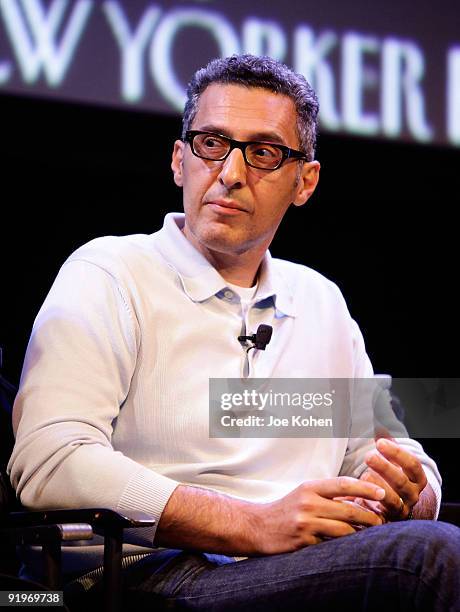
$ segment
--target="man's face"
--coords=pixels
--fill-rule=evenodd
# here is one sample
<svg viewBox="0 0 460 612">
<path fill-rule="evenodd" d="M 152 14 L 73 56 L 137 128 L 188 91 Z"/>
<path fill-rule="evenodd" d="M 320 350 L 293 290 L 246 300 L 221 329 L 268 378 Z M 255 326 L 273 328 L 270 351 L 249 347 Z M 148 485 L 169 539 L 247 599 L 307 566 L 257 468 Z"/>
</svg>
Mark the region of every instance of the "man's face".
<svg viewBox="0 0 460 612">
<path fill-rule="evenodd" d="M 246 164 L 241 150 L 233 149 L 225 161 L 210 161 L 196 157 L 188 144 L 176 140 L 173 154 L 172 167 L 176 184 L 182 187 L 185 216 L 184 234 L 204 256 L 221 255 L 238 255 L 249 252 L 260 257 L 268 247 L 290 203 L 301 205 L 305 203 L 316 187 L 319 171 L 318 161 L 303 164 L 299 173 L 299 162 L 289 159 L 280 168 L 270 171 L 251 167 Z M 285 95 L 276 94 L 264 89 L 222 84 L 212 84 L 202 93 L 191 129 L 214 132 L 241 141 L 255 140 L 281 144 L 299 150 L 299 141 L 296 130 L 296 113 L 293 101 Z"/>
</svg>

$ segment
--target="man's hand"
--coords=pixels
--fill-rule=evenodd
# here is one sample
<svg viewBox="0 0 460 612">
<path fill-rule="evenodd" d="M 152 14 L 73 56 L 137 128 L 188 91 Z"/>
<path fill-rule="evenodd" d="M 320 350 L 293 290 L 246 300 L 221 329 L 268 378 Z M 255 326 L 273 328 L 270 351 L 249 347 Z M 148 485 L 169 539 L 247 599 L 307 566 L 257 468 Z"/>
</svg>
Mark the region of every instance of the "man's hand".
<svg viewBox="0 0 460 612">
<path fill-rule="evenodd" d="M 412 508 L 416 518 L 433 518 L 435 507 L 435 499 L 433 491 L 427 483 L 426 475 L 418 458 L 400 446 L 395 441 L 384 438 L 380 438 L 376 443 L 376 450 L 369 452 L 365 460 L 368 468 L 362 475 L 360 479 L 380 485 L 386 492 L 385 499 L 378 503 L 361 500 L 355 500 L 365 507 L 372 509 L 380 516 L 384 522 L 389 521 L 405 520 L 409 515 Z"/>
<path fill-rule="evenodd" d="M 365 482 L 347 477 L 338 477 L 329 479 L 306 482 L 280 500 L 265 505 L 262 512 L 265 524 L 264 531 L 266 535 L 264 549 L 265 554 L 280 552 L 280 549 L 294 550 L 328 539 L 351 534 L 364 527 L 380 525 L 382 521 L 378 515 L 366 508 L 344 502 L 342 498 L 348 497 L 351 490 L 356 490 Z M 364 491 L 366 501 L 376 503 L 383 499 L 384 490 L 378 486 Z"/>
<path fill-rule="evenodd" d="M 185 548 L 232 555 L 254 556 L 292 551 L 319 542 L 325 538 L 334 538 L 353 533 L 358 529 L 381 524 L 381 519 L 374 511 L 352 503 L 347 503 L 337 498 L 359 498 L 376 503 L 384 499 L 385 492 L 379 485 L 350 477 L 338 477 L 328 479 L 305 482 L 281 499 L 265 504 L 247 502 L 205 489 L 179 485 L 170 498 L 160 519 L 155 540 L 157 545 L 175 548 Z"/>
</svg>

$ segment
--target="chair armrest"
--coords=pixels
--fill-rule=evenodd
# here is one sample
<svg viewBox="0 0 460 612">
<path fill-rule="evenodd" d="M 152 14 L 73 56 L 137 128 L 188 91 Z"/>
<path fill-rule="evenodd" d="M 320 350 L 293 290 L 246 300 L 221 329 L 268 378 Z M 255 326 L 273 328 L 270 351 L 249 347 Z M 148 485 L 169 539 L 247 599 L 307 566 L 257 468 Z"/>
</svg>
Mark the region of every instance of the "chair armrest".
<svg viewBox="0 0 460 612">
<path fill-rule="evenodd" d="M 62 542 L 84 540 L 89 540 L 93 538 L 93 530 L 90 524 L 84 523 L 66 523 L 64 524 L 56 524 L 13 527 L 5 527 L 0 524 L 0 536 L 10 539 L 17 545 L 36 545 L 41 546 L 48 545 L 55 542 Z"/>
<path fill-rule="evenodd" d="M 109 508 L 80 508 L 78 509 L 65 509 L 37 511 L 11 512 L 0 518 L 0 525 L 4 528 L 13 528 L 43 525 L 73 523 L 87 523 L 93 527 L 95 531 L 107 529 L 149 527 L 155 525 L 155 520 L 149 515 L 140 511 L 119 512 Z"/>
<path fill-rule="evenodd" d="M 47 577 L 47 585 L 51 588 L 57 588 L 61 580 L 60 568 L 61 564 L 60 535 L 61 529 L 70 523 L 74 532 L 76 523 L 85 523 L 89 529 L 104 535 L 104 609 L 113 612 L 121 612 L 122 556 L 123 530 L 127 528 L 150 527 L 155 524 L 155 520 L 150 516 L 140 511 L 120 512 L 107 508 L 82 508 L 80 509 L 63 509 L 44 511 L 11 512 L 7 514 L 0 514 L 0 526 L 2 530 L 10 530 L 16 533 L 16 537 L 23 538 L 36 537 L 32 534 L 28 535 L 23 535 L 24 530 L 53 528 L 54 532 L 54 540 L 43 542 Z M 52 537 L 53 531 L 45 533 L 45 537 Z"/>
<path fill-rule="evenodd" d="M 58 589 L 61 585 L 61 545 L 65 542 L 93 539 L 93 530 L 90 524 L 71 522 L 43 524 L 30 521 L 28 525 L 21 525 L 19 520 L 8 522 L 9 514 L 0 518 L 0 539 L 4 539 L 16 545 L 33 545 L 42 547 L 44 570 L 44 582 L 51 589 Z M 14 513 L 25 516 L 29 513 Z"/>
</svg>

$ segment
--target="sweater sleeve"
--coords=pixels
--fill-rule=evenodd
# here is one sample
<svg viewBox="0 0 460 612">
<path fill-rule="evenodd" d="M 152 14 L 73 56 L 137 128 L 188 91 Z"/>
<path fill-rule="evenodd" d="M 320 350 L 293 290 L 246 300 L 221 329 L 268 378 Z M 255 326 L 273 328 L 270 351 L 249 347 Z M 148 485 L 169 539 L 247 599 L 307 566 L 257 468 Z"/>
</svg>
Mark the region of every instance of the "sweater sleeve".
<svg viewBox="0 0 460 612">
<path fill-rule="evenodd" d="M 111 440 L 114 424 L 128 392 L 135 367 L 140 340 L 139 327 L 126 291 L 112 274 L 92 262 L 70 259 L 62 268 L 36 319 L 28 347 L 13 415 L 16 442 L 9 466 L 12 483 L 25 507 L 42 509 L 103 506 L 122 510 L 133 509 L 145 511 L 158 520 L 168 500 L 178 483 L 134 461 L 113 448 Z M 132 543 L 152 545 L 155 527 L 136 535 Z"/>
</svg>

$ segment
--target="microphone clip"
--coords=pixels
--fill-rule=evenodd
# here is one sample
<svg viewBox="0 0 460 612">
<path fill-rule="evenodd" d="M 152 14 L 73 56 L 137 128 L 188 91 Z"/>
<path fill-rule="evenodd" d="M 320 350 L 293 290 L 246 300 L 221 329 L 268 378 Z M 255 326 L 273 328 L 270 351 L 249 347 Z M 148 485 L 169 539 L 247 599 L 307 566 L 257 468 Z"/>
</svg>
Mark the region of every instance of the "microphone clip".
<svg viewBox="0 0 460 612">
<path fill-rule="evenodd" d="M 248 336 L 242 335 L 237 337 L 239 342 L 244 342 L 249 341 L 253 343 L 253 346 L 249 347 L 249 349 L 254 348 L 260 350 L 264 350 L 268 344 L 270 342 L 273 330 L 272 326 L 263 324 L 260 324 L 257 329 L 256 333 Z"/>
</svg>

